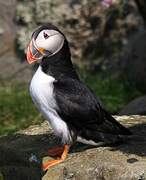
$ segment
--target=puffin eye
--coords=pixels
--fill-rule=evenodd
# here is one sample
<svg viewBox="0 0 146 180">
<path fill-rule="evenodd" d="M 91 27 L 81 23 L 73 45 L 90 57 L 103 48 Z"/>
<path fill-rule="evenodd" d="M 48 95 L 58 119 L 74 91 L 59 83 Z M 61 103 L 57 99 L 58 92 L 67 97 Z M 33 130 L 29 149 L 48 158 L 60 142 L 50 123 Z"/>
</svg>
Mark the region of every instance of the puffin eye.
<svg viewBox="0 0 146 180">
<path fill-rule="evenodd" d="M 46 40 L 49 36 L 47 33 L 43 32 L 43 35 Z"/>
</svg>

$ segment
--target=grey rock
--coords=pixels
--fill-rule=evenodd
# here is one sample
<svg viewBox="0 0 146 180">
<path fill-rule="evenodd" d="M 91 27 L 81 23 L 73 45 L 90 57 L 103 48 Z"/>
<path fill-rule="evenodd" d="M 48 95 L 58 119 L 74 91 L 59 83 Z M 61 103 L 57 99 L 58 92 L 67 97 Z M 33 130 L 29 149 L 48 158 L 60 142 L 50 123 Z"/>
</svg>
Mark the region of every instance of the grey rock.
<svg viewBox="0 0 146 180">
<path fill-rule="evenodd" d="M 136 35 L 130 42 L 128 49 L 128 53 L 124 55 L 127 60 L 125 71 L 126 72 L 124 72 L 129 80 L 129 81 L 133 82 L 139 90 L 145 93 L 146 91 L 146 49 L 145 51 L 146 44 L 146 40 L 145 42 L 146 36 L 146 32 L 142 30 L 138 33 Z"/>
<path fill-rule="evenodd" d="M 10 52 L 14 47 L 14 41 L 16 33 L 15 25 L 13 21 L 15 15 L 16 1 L 17 0 L 10 0 L 4 1 L 0 0 L 0 55 L 4 53 L 9 50 Z"/>
<path fill-rule="evenodd" d="M 10 82 L 10 84 L 14 82 L 14 83 L 18 82 L 20 84 L 26 83 L 30 82 L 30 81 L 32 77 L 32 73 L 33 75 L 32 69 L 27 62 L 21 63 L 17 56 L 16 55 L 14 51 L 8 51 L 1 56 L 0 57 L 0 84 L 7 84 L 7 86 Z"/>
<path fill-rule="evenodd" d="M 0 83 L 10 83 L 17 80 L 18 81 L 23 83 L 29 81 L 31 77 L 32 71 L 28 66 L 26 63 L 21 63 L 19 58 L 17 56 L 15 51 L 16 45 L 16 32 L 17 28 L 15 22 L 14 22 L 16 10 L 16 4 L 17 4 L 16 0 L 10 0 L 4 1 L 0 0 Z"/>
<path fill-rule="evenodd" d="M 40 125 L 35 125 L 28 128 L 29 129 L 22 130 L 15 134 L 0 137 L 0 175 L 5 178 L 14 180 L 19 179 L 31 179 L 56 180 L 95 180 L 104 180 L 132 180 L 145 179 L 146 177 L 146 134 L 146 116 L 116 116 L 115 118 L 124 125 L 130 128 L 133 133 L 133 136 L 125 141 L 124 143 L 117 146 L 111 147 L 95 147 L 93 148 L 78 144 L 71 148 L 71 150 L 66 160 L 62 163 L 54 167 L 50 168 L 46 173 L 41 170 L 41 162 L 51 158 L 46 154 L 48 147 L 59 145 L 59 141 L 52 135 L 52 131 L 49 125 L 45 122 Z M 38 160 L 32 161 L 29 160 L 32 159 L 32 155 Z"/>
<path fill-rule="evenodd" d="M 139 97 L 135 99 L 132 101 L 122 109 L 119 113 L 119 115 L 146 115 L 146 96 L 141 96 L 143 97 Z"/>
</svg>

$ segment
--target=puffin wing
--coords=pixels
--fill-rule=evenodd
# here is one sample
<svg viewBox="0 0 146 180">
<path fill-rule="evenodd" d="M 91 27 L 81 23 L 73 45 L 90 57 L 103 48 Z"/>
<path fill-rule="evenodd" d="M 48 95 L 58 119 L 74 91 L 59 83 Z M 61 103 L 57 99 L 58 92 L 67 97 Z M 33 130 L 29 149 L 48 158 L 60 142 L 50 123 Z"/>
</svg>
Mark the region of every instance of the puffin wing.
<svg viewBox="0 0 146 180">
<path fill-rule="evenodd" d="M 79 130 L 84 128 L 89 130 L 102 132 L 103 133 L 127 135 L 130 135 L 131 133 L 130 131 L 115 120 L 109 113 L 104 110 L 94 94 L 85 84 L 78 80 L 70 78 L 65 78 L 67 79 L 60 79 L 54 82 L 54 87 L 55 97 L 58 107 L 57 111 L 61 118 L 68 124 L 69 124 L 76 129 Z"/>
</svg>

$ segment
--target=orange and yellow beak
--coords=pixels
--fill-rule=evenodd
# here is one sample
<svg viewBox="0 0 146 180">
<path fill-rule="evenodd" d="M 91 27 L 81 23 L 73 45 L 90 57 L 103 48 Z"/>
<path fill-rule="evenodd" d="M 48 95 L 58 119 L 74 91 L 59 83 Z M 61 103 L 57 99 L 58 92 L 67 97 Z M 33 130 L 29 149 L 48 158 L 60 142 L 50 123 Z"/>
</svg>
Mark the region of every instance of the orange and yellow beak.
<svg viewBox="0 0 146 180">
<path fill-rule="evenodd" d="M 44 52 L 46 51 L 42 48 L 38 48 L 35 44 L 34 40 L 32 39 L 29 44 L 27 50 L 27 60 L 29 64 L 30 64 L 34 62 L 43 58 L 44 56 Z"/>
</svg>

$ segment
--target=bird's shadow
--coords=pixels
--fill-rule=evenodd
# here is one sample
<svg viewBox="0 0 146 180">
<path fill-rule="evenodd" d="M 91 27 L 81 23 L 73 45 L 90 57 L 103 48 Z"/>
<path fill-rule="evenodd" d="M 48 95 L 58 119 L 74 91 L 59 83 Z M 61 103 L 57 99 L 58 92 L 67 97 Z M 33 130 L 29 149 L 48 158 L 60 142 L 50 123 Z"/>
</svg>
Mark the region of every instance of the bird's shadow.
<svg viewBox="0 0 146 180">
<path fill-rule="evenodd" d="M 0 173 L 2 173 L 4 177 L 4 179 L 9 180 L 24 179 L 29 179 L 33 180 L 33 179 L 37 180 L 38 179 L 40 180 L 43 174 L 42 167 L 41 169 L 42 162 L 42 158 L 46 153 L 48 148 L 50 147 L 58 144 L 58 141 L 51 135 L 45 135 L 47 134 L 41 135 L 33 135 L 17 134 L 13 134 L 15 135 L 10 135 L 4 136 L 0 138 Z"/>
<path fill-rule="evenodd" d="M 52 147 L 61 145 L 59 139 L 55 138 L 56 137 L 52 134 L 36 135 L 15 134 L 9 135 L 1 137 L 0 138 L 0 174 L 2 173 L 4 177 L 4 179 L 9 180 L 13 180 L 19 179 L 23 180 L 29 179 L 33 180 L 33 179 L 37 180 L 38 179 L 40 180 L 44 173 L 41 167 L 43 157 L 47 155 L 47 150 Z M 82 151 L 88 147 L 79 144 L 73 148 L 70 153 L 80 151 Z"/>
<path fill-rule="evenodd" d="M 118 146 L 113 147 L 113 150 L 118 150 L 124 153 L 129 154 L 134 154 L 139 156 L 144 157 L 146 156 L 146 123 L 140 123 L 142 124 L 137 124 L 132 126 L 129 128 L 133 135 L 129 138 L 127 138 L 127 140 Z"/>
<path fill-rule="evenodd" d="M 48 149 L 55 146 L 60 145 L 59 141 L 51 134 L 47 135 L 46 134 L 42 135 L 31 135 L 17 134 L 13 134 L 15 135 L 10 135 L 4 136 L 0 138 L 0 172 L 4 175 L 5 179 L 9 180 L 9 179 L 13 180 L 13 178 L 16 179 L 39 179 L 43 176 L 43 172 L 41 168 L 42 160 L 43 157 L 45 156 Z M 133 134 L 131 138 L 127 140 L 123 143 L 119 145 L 112 147 L 111 150 L 114 151 L 118 150 L 124 152 L 122 153 L 130 154 L 134 154 L 140 156 L 146 156 L 146 124 L 140 124 L 129 127 Z M 80 144 L 76 144 L 72 149 L 70 153 L 80 152 L 93 147 Z"/>
</svg>

